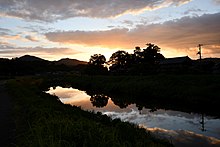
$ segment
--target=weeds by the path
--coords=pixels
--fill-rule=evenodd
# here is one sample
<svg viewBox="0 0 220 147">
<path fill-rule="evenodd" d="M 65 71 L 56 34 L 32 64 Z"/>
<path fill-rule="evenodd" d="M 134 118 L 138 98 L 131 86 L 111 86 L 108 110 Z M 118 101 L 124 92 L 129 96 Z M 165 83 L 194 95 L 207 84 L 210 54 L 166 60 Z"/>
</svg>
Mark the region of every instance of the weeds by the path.
<svg viewBox="0 0 220 147">
<path fill-rule="evenodd" d="M 167 141 L 156 139 L 144 129 L 139 128 L 135 125 L 117 120 L 113 120 L 107 116 L 99 113 L 88 112 L 84 111 L 77 107 L 73 107 L 69 105 L 63 105 L 56 96 L 52 96 L 43 92 L 39 89 L 43 81 L 37 78 L 21 78 L 19 79 L 10 81 L 8 84 L 9 90 L 14 98 L 15 105 L 14 106 L 14 114 L 16 118 L 17 136 L 17 145 L 21 146 L 52 147 L 62 147 L 66 146 L 75 147 L 83 146 L 87 147 L 91 146 L 98 147 L 114 147 L 112 146 L 119 147 L 128 146 L 133 147 L 148 146 L 155 147 L 172 146 Z"/>
</svg>

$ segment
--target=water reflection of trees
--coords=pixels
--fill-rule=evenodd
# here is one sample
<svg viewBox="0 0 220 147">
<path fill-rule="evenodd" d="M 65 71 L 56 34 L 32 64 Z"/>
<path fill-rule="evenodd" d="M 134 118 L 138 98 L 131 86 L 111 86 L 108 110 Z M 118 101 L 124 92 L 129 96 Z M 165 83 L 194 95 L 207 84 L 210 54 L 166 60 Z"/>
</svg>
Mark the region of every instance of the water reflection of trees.
<svg viewBox="0 0 220 147">
<path fill-rule="evenodd" d="M 93 106 L 100 108 L 104 107 L 108 104 L 108 100 L 110 97 L 107 96 L 103 94 L 93 94 L 90 99 L 91 102 Z M 122 109 L 127 107 L 128 105 L 133 104 L 129 101 L 124 99 L 118 98 L 110 98 L 112 99 L 111 100 L 115 105 L 120 107 Z"/>
<path fill-rule="evenodd" d="M 139 101 L 133 101 L 132 99 L 126 98 L 128 99 L 122 98 L 112 97 L 111 99 L 114 104 L 118 106 L 122 109 L 127 107 L 128 105 L 133 104 L 135 103 L 137 108 L 138 109 L 140 114 L 142 114 L 142 110 L 145 108 L 149 109 L 149 112 L 152 113 L 156 111 L 157 111 L 157 109 L 156 105 L 151 104 L 147 105 L 146 103 L 144 104 L 143 102 Z M 93 106 L 101 108 L 101 107 L 105 107 L 108 103 L 108 99 L 111 98 L 103 94 L 95 94 L 91 96 L 90 100 Z M 204 112 L 203 114 L 202 112 L 201 116 L 201 120 L 199 122 L 201 125 L 201 131 L 206 131 L 205 126 Z"/>
<path fill-rule="evenodd" d="M 108 103 L 109 97 L 111 100 L 114 104 L 122 109 L 126 108 L 131 104 L 136 104 L 136 106 L 140 112 L 141 113 L 143 108 L 147 108 L 151 110 L 148 111 L 151 112 L 157 111 L 157 108 L 153 105 L 146 105 L 148 104 L 141 102 L 143 101 L 136 101 L 132 99 L 128 98 L 116 97 L 112 97 L 110 98 L 110 97 L 103 94 L 90 94 L 93 92 L 89 92 L 89 95 L 92 95 L 90 99 L 91 102 L 93 106 L 100 108 L 105 107 Z"/>
<path fill-rule="evenodd" d="M 113 97 L 115 98 L 111 98 L 111 99 L 115 105 L 119 106 L 121 109 L 125 108 L 132 103 L 130 102 L 129 101 L 122 98 Z"/>
<path fill-rule="evenodd" d="M 95 94 L 91 96 L 90 100 L 93 106 L 100 108 L 105 106 L 109 103 L 108 102 L 109 97 L 103 94 Z"/>
<path fill-rule="evenodd" d="M 87 94 L 91 96 L 97 93 L 104 93 L 111 97 L 113 103 L 121 108 L 126 108 L 129 104 L 133 104 L 140 105 L 137 107 L 140 112 L 143 109 L 142 106 L 145 108 L 150 109 L 150 113 L 151 112 L 157 111 L 157 109 L 161 109 L 170 110 L 180 111 L 188 113 L 197 113 L 201 114 L 203 113 L 206 115 L 215 116 L 218 118 L 220 117 L 219 112 L 218 110 L 217 112 L 217 106 L 218 100 L 214 100 L 213 102 L 208 103 L 207 104 L 205 99 L 201 99 L 201 101 L 198 100 L 200 100 L 199 96 L 192 99 L 190 98 L 192 97 L 186 97 L 185 99 L 181 99 L 182 96 L 180 94 L 180 100 L 176 100 L 176 96 L 172 97 L 156 97 L 147 91 L 152 89 L 147 89 L 145 93 L 139 92 L 140 93 L 131 92 L 122 92 L 118 86 L 116 86 L 110 89 L 106 88 L 100 88 L 100 86 L 97 86 L 90 83 L 86 83 L 82 84 L 78 83 L 73 83 L 69 84 L 70 82 L 68 78 L 64 80 L 58 77 L 54 77 L 56 78 L 50 79 L 48 80 L 41 85 L 41 89 L 46 89 L 42 91 L 49 91 L 48 87 L 54 86 L 67 87 L 77 87 L 81 90 L 85 90 Z M 207 105 L 211 105 L 214 106 L 209 109 L 207 109 Z M 113 78 L 109 78 L 112 80 L 118 79 L 118 77 L 111 77 Z M 96 80 L 96 77 L 92 77 L 88 78 L 89 80 L 90 78 L 93 82 L 93 78 Z M 84 76 L 80 77 L 75 78 L 80 81 L 80 78 L 84 78 Z M 190 100 L 193 105 L 187 105 Z M 103 90 L 106 89 L 108 90 Z"/>
</svg>

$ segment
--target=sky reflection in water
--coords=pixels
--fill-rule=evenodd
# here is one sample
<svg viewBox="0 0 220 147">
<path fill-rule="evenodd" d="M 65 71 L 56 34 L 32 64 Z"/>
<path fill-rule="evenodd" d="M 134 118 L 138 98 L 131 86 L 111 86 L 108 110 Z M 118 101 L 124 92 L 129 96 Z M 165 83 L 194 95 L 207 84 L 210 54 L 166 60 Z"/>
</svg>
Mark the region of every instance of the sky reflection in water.
<svg viewBox="0 0 220 147">
<path fill-rule="evenodd" d="M 220 146 L 220 119 L 216 119 L 212 117 L 206 116 L 204 118 L 204 127 L 205 131 L 202 131 L 202 125 L 201 123 L 202 119 L 202 115 L 198 114 L 191 114 L 178 111 L 166 110 L 159 109 L 153 112 L 150 112 L 150 109 L 144 108 L 140 111 L 138 109 L 135 104 L 128 105 L 126 108 L 122 109 L 118 106 L 114 104 L 114 103 L 111 99 L 107 99 L 108 102 L 106 106 L 102 107 L 94 107 L 90 100 L 91 96 L 87 95 L 86 92 L 71 88 L 64 88 L 57 86 L 59 87 L 53 88 L 51 87 L 47 93 L 56 95 L 60 98 L 61 102 L 65 104 L 69 104 L 79 106 L 81 106 L 82 109 L 91 111 L 92 110 L 101 112 L 113 118 L 119 118 L 123 121 L 128 121 L 139 125 L 162 137 L 169 136 L 168 139 L 171 139 L 173 143 L 177 146 L 189 146 L 202 145 L 209 146 L 213 145 L 216 146 Z"/>
</svg>

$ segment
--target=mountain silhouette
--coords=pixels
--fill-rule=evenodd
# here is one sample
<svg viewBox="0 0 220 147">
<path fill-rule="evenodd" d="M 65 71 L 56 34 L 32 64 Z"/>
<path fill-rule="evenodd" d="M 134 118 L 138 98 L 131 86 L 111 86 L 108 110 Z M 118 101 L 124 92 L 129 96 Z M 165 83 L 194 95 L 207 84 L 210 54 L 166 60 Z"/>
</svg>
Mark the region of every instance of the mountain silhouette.
<svg viewBox="0 0 220 147">
<path fill-rule="evenodd" d="M 18 60 L 23 61 L 31 61 L 29 62 L 34 61 L 48 61 L 49 63 L 49 61 L 35 56 L 27 55 L 26 55 L 19 57 Z"/>
<path fill-rule="evenodd" d="M 57 61 L 53 61 L 55 62 L 55 65 L 59 65 L 74 66 L 79 65 L 82 64 L 80 65 L 84 64 L 84 65 L 88 63 L 84 61 L 80 61 L 76 59 L 63 58 L 65 59 L 61 59 Z"/>
</svg>

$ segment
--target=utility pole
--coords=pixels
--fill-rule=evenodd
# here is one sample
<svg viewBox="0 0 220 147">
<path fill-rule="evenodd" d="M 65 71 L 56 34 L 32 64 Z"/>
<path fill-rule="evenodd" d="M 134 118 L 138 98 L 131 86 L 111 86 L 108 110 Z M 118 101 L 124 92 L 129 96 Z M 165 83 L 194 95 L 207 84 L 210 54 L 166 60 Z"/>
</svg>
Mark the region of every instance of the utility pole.
<svg viewBox="0 0 220 147">
<path fill-rule="evenodd" d="M 203 44 L 199 44 L 199 46 L 198 44 L 199 50 L 197 54 L 199 54 L 199 58 L 201 62 L 202 56 L 202 51 L 201 51 Z"/>
</svg>

